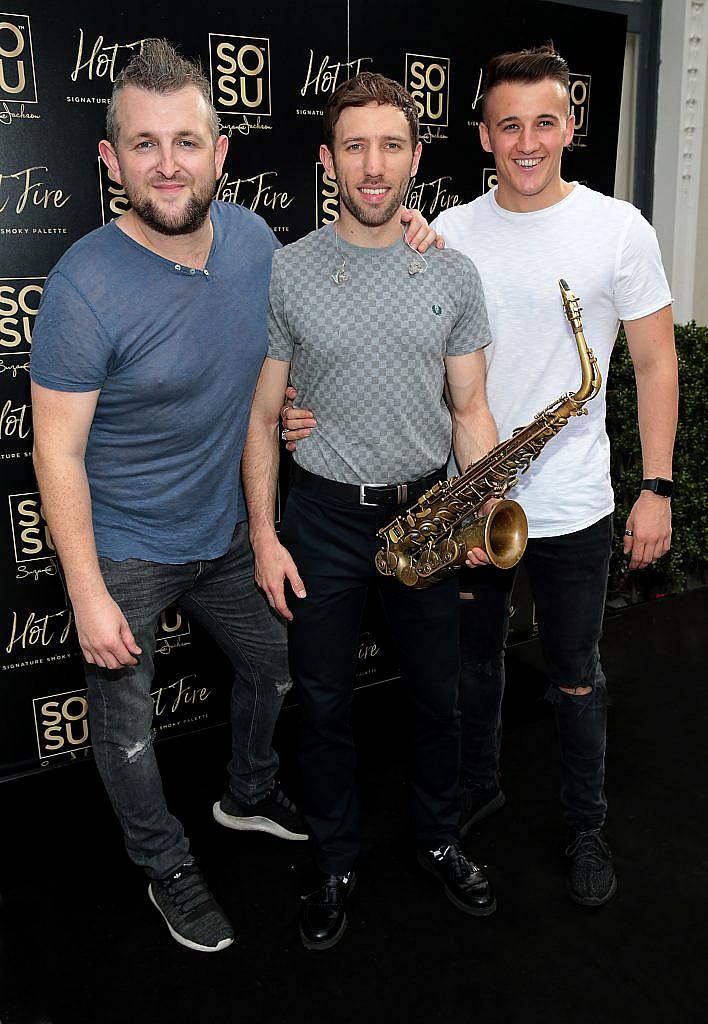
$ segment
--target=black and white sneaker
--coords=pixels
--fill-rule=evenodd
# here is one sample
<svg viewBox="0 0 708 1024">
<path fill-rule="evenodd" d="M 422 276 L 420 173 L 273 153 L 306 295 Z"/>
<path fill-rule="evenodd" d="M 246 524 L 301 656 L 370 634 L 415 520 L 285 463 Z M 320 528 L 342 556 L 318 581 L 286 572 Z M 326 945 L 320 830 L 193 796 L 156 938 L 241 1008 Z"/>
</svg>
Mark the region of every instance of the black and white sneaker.
<svg viewBox="0 0 708 1024">
<path fill-rule="evenodd" d="M 171 935 L 180 944 L 194 950 L 205 952 L 217 952 L 230 946 L 234 940 L 233 928 L 221 907 L 217 904 L 196 864 L 190 863 L 182 866 L 165 879 L 151 882 L 148 888 L 149 897 L 164 919 Z"/>
<path fill-rule="evenodd" d="M 568 879 L 568 890 L 570 898 L 576 903 L 586 906 L 601 906 L 610 900 L 617 890 L 617 882 L 612 861 L 612 854 L 598 829 L 574 832 L 565 852 L 569 862 Z"/>
<path fill-rule="evenodd" d="M 213 807 L 213 816 L 218 823 L 228 828 L 238 830 L 266 832 L 279 838 L 294 841 L 306 841 L 308 837 L 303 820 L 294 803 L 290 800 L 276 781 L 266 795 L 254 805 L 246 804 L 236 798 L 228 791 Z"/>
</svg>

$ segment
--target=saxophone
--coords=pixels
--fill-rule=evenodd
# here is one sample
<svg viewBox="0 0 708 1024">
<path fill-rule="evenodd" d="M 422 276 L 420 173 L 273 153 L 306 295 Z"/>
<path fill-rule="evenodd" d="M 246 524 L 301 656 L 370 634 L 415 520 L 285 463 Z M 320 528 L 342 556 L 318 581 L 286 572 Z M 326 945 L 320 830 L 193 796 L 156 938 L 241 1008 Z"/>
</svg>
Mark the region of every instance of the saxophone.
<svg viewBox="0 0 708 1024">
<path fill-rule="evenodd" d="M 419 498 L 417 502 L 376 533 L 382 545 L 375 558 L 376 569 L 384 576 L 394 577 L 409 587 L 424 588 L 457 570 L 464 564 L 467 551 L 474 547 L 483 547 L 491 563 L 500 568 L 509 568 L 518 563 L 525 549 L 528 533 L 525 513 L 517 502 L 509 500 L 498 501 L 488 516 L 476 518 L 464 526 L 490 498 L 500 499 L 516 483 L 518 475 L 526 471 L 552 437 L 556 435 L 572 416 L 588 414 L 583 405 L 598 394 L 602 380 L 596 358 L 584 338 L 579 301 L 562 278 L 559 285 L 565 312 L 575 336 L 582 370 L 581 384 L 577 392 L 564 394 L 538 413 L 528 425 L 517 428 L 509 439 L 500 443 L 479 461 L 470 465 L 460 476 L 440 481 Z"/>
</svg>

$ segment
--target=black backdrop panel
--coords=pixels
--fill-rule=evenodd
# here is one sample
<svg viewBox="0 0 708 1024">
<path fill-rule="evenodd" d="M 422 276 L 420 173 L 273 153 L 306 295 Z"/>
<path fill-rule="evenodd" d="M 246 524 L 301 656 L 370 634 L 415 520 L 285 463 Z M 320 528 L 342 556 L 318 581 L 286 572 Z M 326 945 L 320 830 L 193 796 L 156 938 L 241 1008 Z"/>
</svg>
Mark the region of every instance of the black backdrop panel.
<svg viewBox="0 0 708 1024">
<path fill-rule="evenodd" d="M 231 146 L 217 192 L 222 200 L 241 203 L 263 215 L 284 244 L 337 217 L 337 190 L 318 162 L 321 110 L 337 83 L 363 69 L 378 70 L 406 83 L 419 103 L 425 152 L 407 200 L 431 218 L 448 206 L 471 200 L 495 183 L 494 168 L 477 141 L 482 67 L 493 53 L 552 39 L 570 62 L 578 133 L 574 150 L 566 156 L 565 174 L 610 194 L 613 186 L 625 32 L 624 17 L 551 4 L 498 0 L 492 20 L 485 5 L 449 0 L 443 5 L 413 0 L 402 10 L 390 5 L 373 11 L 360 0 L 292 0 L 237 9 L 207 2 L 184 15 L 168 4 L 146 5 L 129 0 L 114 12 L 94 3 L 67 2 L 58 14 L 45 3 L 25 0 L 13 11 L 0 13 L 0 552 L 0 779 L 85 757 L 90 749 L 81 658 L 31 466 L 32 429 L 28 374 L 32 327 L 47 272 L 75 240 L 126 210 L 127 199 L 99 165 L 96 142 L 103 137 L 106 105 L 115 76 L 146 38 L 165 35 L 202 63 Z M 166 609 L 160 626 L 154 696 L 157 733 L 163 737 L 220 723 L 228 718 L 229 667 L 214 643 L 176 608 Z M 363 622 L 357 676 L 359 686 L 396 676 L 396 658 L 374 597 Z M 525 591 L 515 621 L 530 627 L 532 612 Z"/>
</svg>

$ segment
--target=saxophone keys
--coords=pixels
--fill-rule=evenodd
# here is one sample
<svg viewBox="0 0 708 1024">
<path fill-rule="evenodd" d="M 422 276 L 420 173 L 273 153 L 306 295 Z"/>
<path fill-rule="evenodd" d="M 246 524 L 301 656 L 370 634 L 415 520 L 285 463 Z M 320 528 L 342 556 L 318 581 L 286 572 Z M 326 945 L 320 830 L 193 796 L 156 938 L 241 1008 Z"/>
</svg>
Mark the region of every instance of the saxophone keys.
<svg viewBox="0 0 708 1024">
<path fill-rule="evenodd" d="M 383 575 L 389 576 L 394 575 L 398 562 L 398 556 L 391 551 L 380 550 L 376 553 L 375 560 L 377 570 Z"/>
</svg>

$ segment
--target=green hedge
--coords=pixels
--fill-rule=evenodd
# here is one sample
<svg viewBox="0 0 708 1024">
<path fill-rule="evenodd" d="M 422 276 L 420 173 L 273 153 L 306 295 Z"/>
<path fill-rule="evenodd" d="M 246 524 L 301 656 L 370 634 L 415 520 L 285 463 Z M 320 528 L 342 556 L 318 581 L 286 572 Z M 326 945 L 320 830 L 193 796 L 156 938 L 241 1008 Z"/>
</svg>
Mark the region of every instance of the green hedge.
<svg viewBox="0 0 708 1024">
<path fill-rule="evenodd" d="M 680 383 L 679 416 L 674 459 L 675 496 L 672 500 L 673 535 L 671 551 L 654 566 L 629 573 L 622 549 L 622 539 L 627 517 L 638 494 L 642 475 L 641 447 L 637 422 L 635 377 L 624 333 L 620 332 L 610 367 L 607 396 L 607 427 L 612 445 L 612 479 L 616 497 L 615 542 L 610 572 L 610 596 L 634 602 L 708 582 L 708 510 L 706 506 L 706 427 L 708 420 L 708 328 L 691 323 L 675 327 Z"/>
</svg>

